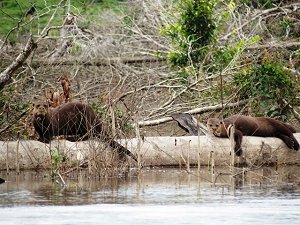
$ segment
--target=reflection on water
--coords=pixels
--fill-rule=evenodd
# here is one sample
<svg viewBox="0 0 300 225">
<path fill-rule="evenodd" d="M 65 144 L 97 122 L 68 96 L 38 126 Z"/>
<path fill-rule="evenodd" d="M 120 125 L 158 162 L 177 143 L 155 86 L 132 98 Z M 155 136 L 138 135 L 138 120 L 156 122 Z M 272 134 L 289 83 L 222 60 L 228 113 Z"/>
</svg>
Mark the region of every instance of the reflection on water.
<svg viewBox="0 0 300 225">
<path fill-rule="evenodd" d="M 240 170 L 231 171 L 227 168 L 216 168 L 214 175 L 205 167 L 198 175 L 197 170 L 192 170 L 190 174 L 183 170 L 177 169 L 155 169 L 149 170 L 145 169 L 139 177 L 134 176 L 124 179 L 89 179 L 83 174 L 73 174 L 66 178 L 67 186 L 63 186 L 50 180 L 46 173 L 23 172 L 18 176 L 12 172 L 8 174 L 1 172 L 0 177 L 4 177 L 9 182 L 0 185 L 0 218 L 1 224 L 42 224 L 59 224 L 98 224 L 97 220 L 104 224 L 183 224 L 202 224 L 217 224 L 221 222 L 231 224 L 252 224 L 259 221 L 265 224 L 294 224 L 300 220 L 299 206 L 300 207 L 299 167 L 286 167 L 284 168 L 264 168 L 244 173 Z"/>
</svg>

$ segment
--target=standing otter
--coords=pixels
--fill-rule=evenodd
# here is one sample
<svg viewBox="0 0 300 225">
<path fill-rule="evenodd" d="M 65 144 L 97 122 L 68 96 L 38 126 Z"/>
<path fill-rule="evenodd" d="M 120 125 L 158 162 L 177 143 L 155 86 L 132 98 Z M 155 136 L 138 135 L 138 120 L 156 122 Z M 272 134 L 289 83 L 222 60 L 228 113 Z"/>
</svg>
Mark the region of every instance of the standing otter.
<svg viewBox="0 0 300 225">
<path fill-rule="evenodd" d="M 111 147 L 117 150 L 120 155 L 124 156 L 125 154 L 137 161 L 136 157 L 127 149 L 114 140 L 110 135 L 106 132 L 101 123 L 96 117 L 94 110 L 88 105 L 77 102 L 69 102 L 61 105 L 55 108 L 50 108 L 48 103 L 44 101 L 39 101 L 34 103 L 33 116 L 33 125 L 35 129 L 39 136 L 38 140 L 45 143 L 49 143 L 53 138 L 53 137 L 62 135 L 66 136 L 68 140 L 73 141 L 82 140 L 86 140 L 92 137 L 98 137 L 105 141 Z"/>
<path fill-rule="evenodd" d="M 237 156 L 241 156 L 242 152 L 241 146 L 243 135 L 249 136 L 272 137 L 276 137 L 281 139 L 290 149 L 299 150 L 299 144 L 293 134 L 297 131 L 290 125 L 277 120 L 271 118 L 261 117 L 255 117 L 239 115 L 236 115 L 220 120 L 216 118 L 212 118 L 208 119 L 207 123 L 207 127 L 209 131 L 218 137 L 229 137 L 229 129 L 233 124 L 235 127 L 235 132 L 234 137 L 235 143 L 235 152 Z"/>
</svg>

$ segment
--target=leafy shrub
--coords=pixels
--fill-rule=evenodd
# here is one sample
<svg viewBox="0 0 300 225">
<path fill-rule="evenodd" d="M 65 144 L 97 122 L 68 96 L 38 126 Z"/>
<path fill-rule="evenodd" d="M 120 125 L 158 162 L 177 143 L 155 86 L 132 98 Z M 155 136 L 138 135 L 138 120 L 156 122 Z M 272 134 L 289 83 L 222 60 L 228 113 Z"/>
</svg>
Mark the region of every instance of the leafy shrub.
<svg viewBox="0 0 300 225">
<path fill-rule="evenodd" d="M 260 40 L 260 36 L 256 35 L 251 38 L 247 40 L 248 39 L 242 39 L 240 40 L 230 44 L 226 44 L 222 47 L 215 47 L 213 52 L 212 57 L 210 68 L 210 71 L 213 72 L 220 71 L 227 67 L 229 65 L 234 63 L 238 63 L 237 59 L 241 56 L 243 52 L 248 46 L 258 42 Z"/>
<path fill-rule="evenodd" d="M 216 27 L 213 16 L 215 5 L 215 0 L 201 0 L 197 1 L 191 0 L 179 0 L 170 16 L 173 22 L 166 25 L 165 26 L 161 33 L 169 37 L 171 41 L 171 45 L 174 50 L 168 52 L 167 61 L 173 66 L 178 66 L 182 67 L 187 65 L 189 61 L 196 62 L 203 60 L 208 50 L 208 46 L 215 38 L 214 34 Z"/>
<path fill-rule="evenodd" d="M 253 67 L 245 71 L 234 76 L 234 83 L 239 90 L 240 88 L 239 94 L 242 99 L 251 99 L 251 108 L 257 113 L 255 114 L 273 117 L 278 116 L 282 117 L 288 113 L 289 109 L 287 103 L 292 105 L 296 102 L 296 98 L 297 89 L 299 89 L 296 84 L 296 81 L 282 65 L 275 62 L 267 61 L 259 65 Z"/>
</svg>

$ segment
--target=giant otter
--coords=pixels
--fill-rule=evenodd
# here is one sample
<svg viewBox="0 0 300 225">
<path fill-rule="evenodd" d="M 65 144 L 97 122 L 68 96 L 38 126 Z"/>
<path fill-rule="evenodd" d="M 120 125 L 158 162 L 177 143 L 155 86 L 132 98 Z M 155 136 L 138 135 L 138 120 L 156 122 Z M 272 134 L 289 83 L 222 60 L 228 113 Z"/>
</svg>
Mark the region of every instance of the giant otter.
<svg viewBox="0 0 300 225">
<path fill-rule="evenodd" d="M 98 120 L 94 111 L 89 105 L 83 104 L 79 102 L 71 102 L 65 103 L 55 108 L 51 108 L 46 101 L 38 101 L 34 103 L 33 116 L 33 125 L 35 129 L 39 136 L 38 140 L 45 143 L 49 143 L 55 136 L 62 136 L 68 137 L 67 139 L 71 141 L 86 140 L 92 137 L 99 137 L 111 146 L 112 148 L 117 149 L 118 153 L 123 156 L 125 154 L 137 161 L 136 157 L 127 149 L 114 140 L 103 127 L 101 122 Z"/>
<path fill-rule="evenodd" d="M 229 137 L 229 129 L 231 125 L 235 125 L 234 141 L 235 139 L 235 152 L 237 156 L 241 156 L 242 152 L 241 146 L 243 135 L 249 136 L 272 137 L 276 137 L 281 139 L 290 149 L 299 150 L 299 144 L 293 134 L 297 131 L 290 125 L 280 121 L 271 118 L 261 117 L 255 117 L 239 115 L 233 115 L 233 116 L 220 120 L 216 118 L 212 118 L 208 119 L 207 123 L 207 127 L 209 131 L 218 137 Z"/>
</svg>

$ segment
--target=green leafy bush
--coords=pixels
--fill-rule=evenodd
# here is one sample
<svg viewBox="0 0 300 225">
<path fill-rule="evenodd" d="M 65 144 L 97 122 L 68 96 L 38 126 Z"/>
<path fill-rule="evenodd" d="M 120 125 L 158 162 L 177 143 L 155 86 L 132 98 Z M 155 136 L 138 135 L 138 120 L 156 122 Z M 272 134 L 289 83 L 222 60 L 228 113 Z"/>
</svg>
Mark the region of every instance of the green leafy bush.
<svg viewBox="0 0 300 225">
<path fill-rule="evenodd" d="M 260 36 L 256 35 L 251 38 L 247 40 L 248 39 L 242 39 L 236 42 L 230 44 L 225 44 L 222 48 L 218 47 L 215 47 L 213 52 L 212 54 L 212 58 L 209 72 L 210 71 L 212 72 L 221 71 L 229 65 L 232 64 L 238 63 L 241 61 L 237 60 L 242 56 L 242 54 L 246 48 L 247 47 L 256 43 L 260 40 Z"/>
<path fill-rule="evenodd" d="M 55 26 L 62 25 L 63 20 L 68 10 L 76 15 L 83 14 L 88 18 L 98 14 L 101 10 L 109 8 L 119 11 L 118 10 L 119 3 L 124 0 L 78 0 L 64 1 L 59 5 L 60 1 L 54 0 L 46 0 L 48 1 L 40 0 L 31 1 L 25 0 L 12 1 L 10 0 L 0 0 L 0 9 L 0 38 L 8 36 L 8 40 L 12 43 L 17 42 L 22 35 L 28 35 L 28 33 L 39 34 L 48 22 L 54 12 L 57 10 L 56 15 L 53 20 L 50 24 L 50 26 Z M 28 11 L 34 3 L 35 11 L 32 18 L 26 15 L 27 11 Z"/>
<path fill-rule="evenodd" d="M 245 71 L 234 76 L 234 83 L 239 90 L 240 97 L 243 99 L 251 99 L 251 107 L 257 115 L 269 116 L 274 117 L 279 116 L 281 117 L 288 114 L 289 108 L 287 104 L 288 103 L 292 105 L 296 102 L 296 98 L 297 88 L 296 81 L 282 65 L 275 62 L 266 61 L 261 64 L 253 67 Z"/>
<path fill-rule="evenodd" d="M 201 0 L 197 1 L 191 0 L 179 0 L 170 16 L 172 23 L 167 24 L 161 33 L 169 37 L 171 41 L 171 45 L 174 49 L 168 52 L 167 61 L 173 66 L 178 66 L 182 67 L 188 65 L 189 61 L 196 62 L 203 60 L 208 50 L 208 46 L 215 38 L 214 31 L 215 33 L 216 25 L 213 16 L 215 5 L 215 0 Z"/>
<path fill-rule="evenodd" d="M 51 157 L 52 167 L 56 170 L 60 167 L 62 162 L 65 160 L 63 156 L 61 154 L 58 148 L 55 147 L 51 149 Z"/>
</svg>

